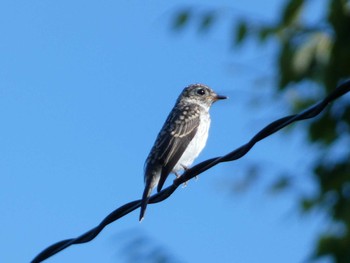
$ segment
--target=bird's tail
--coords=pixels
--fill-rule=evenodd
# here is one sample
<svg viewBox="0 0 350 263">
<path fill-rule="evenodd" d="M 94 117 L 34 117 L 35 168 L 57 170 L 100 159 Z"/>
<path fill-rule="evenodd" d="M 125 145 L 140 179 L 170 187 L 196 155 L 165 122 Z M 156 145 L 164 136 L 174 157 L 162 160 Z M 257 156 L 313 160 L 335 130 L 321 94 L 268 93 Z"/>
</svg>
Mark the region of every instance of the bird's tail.
<svg viewBox="0 0 350 263">
<path fill-rule="evenodd" d="M 145 213 L 149 200 L 151 193 L 153 189 L 153 187 L 151 187 L 151 183 L 150 182 L 146 182 L 145 190 L 144 190 L 142 198 L 141 209 L 139 219 L 140 223 L 143 220 Z"/>
</svg>

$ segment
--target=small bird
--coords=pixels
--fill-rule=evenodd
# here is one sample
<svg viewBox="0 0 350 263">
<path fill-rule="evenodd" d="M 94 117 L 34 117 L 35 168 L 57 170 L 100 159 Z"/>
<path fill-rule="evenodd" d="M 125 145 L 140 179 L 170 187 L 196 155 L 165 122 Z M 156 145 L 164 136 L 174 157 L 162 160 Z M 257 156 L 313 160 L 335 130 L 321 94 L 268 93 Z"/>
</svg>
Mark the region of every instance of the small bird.
<svg viewBox="0 0 350 263">
<path fill-rule="evenodd" d="M 186 87 L 179 96 L 173 108 L 158 135 L 154 145 L 151 150 L 145 162 L 144 171 L 144 175 L 145 187 L 142 198 L 141 210 L 139 220 L 143 219 L 152 190 L 157 186 L 157 192 L 161 191 L 165 181 L 170 173 L 174 173 L 179 178 L 178 172 L 182 170 L 186 170 L 193 162 L 205 146 L 208 136 L 208 132 L 211 120 L 210 119 L 209 110 L 212 104 L 218 100 L 227 99 L 226 96 L 217 95 L 214 91 L 207 86 L 202 84 L 193 84 Z"/>
</svg>

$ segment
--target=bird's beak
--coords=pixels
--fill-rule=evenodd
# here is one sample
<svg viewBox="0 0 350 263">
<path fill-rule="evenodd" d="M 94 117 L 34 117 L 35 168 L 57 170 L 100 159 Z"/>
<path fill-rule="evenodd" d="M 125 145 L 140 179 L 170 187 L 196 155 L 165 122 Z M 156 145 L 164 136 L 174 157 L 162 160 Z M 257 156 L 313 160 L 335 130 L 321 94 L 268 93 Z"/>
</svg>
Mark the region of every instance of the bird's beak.
<svg viewBox="0 0 350 263">
<path fill-rule="evenodd" d="M 214 101 L 226 99 L 228 99 L 228 97 L 226 96 L 221 95 L 217 95 L 214 97 Z"/>
</svg>

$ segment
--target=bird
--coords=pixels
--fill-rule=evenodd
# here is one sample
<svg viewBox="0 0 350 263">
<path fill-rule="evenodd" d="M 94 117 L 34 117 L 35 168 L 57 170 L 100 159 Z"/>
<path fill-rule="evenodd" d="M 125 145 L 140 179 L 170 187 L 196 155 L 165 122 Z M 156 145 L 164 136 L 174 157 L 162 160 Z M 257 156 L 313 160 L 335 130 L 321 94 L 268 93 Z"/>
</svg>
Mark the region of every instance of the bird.
<svg viewBox="0 0 350 263">
<path fill-rule="evenodd" d="M 142 197 L 139 221 L 143 220 L 148 202 L 153 189 L 157 186 L 157 192 L 160 192 L 169 174 L 173 173 L 179 178 L 179 171 L 187 170 L 206 145 L 211 119 L 210 120 L 209 110 L 212 104 L 219 100 L 227 99 L 227 96 L 218 95 L 209 87 L 203 84 L 191 84 L 183 89 L 160 131 L 152 148 L 145 162 L 144 169 L 144 179 L 145 187 Z"/>
</svg>

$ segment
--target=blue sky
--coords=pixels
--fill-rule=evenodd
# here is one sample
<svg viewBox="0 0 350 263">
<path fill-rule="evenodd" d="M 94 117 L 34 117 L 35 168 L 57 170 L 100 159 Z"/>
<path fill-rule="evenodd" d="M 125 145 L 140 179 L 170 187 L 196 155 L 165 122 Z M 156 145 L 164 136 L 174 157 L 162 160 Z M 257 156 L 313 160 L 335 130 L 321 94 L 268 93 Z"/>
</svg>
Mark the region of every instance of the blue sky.
<svg viewBox="0 0 350 263">
<path fill-rule="evenodd" d="M 178 7 L 186 5 L 221 6 L 223 11 L 223 21 L 233 13 L 243 16 L 247 14 L 273 20 L 281 5 L 281 1 L 248 1 L 233 3 L 226 1 L 179 1 L 170 3 L 158 1 L 3 1 L 0 5 L 0 116 L 2 127 L 0 131 L 0 199 L 1 245 L 0 262 L 28 262 L 43 249 L 55 242 L 80 235 L 96 225 L 110 212 L 127 202 L 140 198 L 143 190 L 143 164 L 159 130 L 182 88 L 191 83 L 205 83 L 221 94 L 229 95 L 230 99 L 215 104 L 211 110 L 212 122 L 208 143 L 196 162 L 226 153 L 243 144 L 263 126 L 287 113 L 287 95 L 272 96 L 273 76 L 273 44 L 258 52 L 254 43 L 232 52 L 227 35 L 230 25 L 223 23 L 207 37 L 196 34 L 193 26 L 181 33 L 171 32 L 171 20 Z M 291 194 L 272 196 L 264 194 L 264 185 L 274 180 L 278 171 L 294 171 L 302 190 L 312 191 L 308 171 L 315 150 L 303 146 L 303 132 L 291 132 L 287 134 L 277 134 L 260 143 L 244 158 L 236 162 L 217 166 L 182 188 L 162 204 L 149 205 L 145 219 L 140 225 L 137 211 L 110 225 L 91 243 L 69 247 L 46 262 L 123 262 L 130 234 L 148 237 L 151 246 L 160 246 L 181 262 L 301 262 L 309 255 L 316 233 L 320 232 L 326 221 L 319 213 L 303 218 L 295 210 L 295 196 Z M 230 189 L 231 183 L 245 176 L 246 168 L 249 163 L 261 163 L 261 174 L 266 178 L 245 195 L 232 195 Z"/>
</svg>

